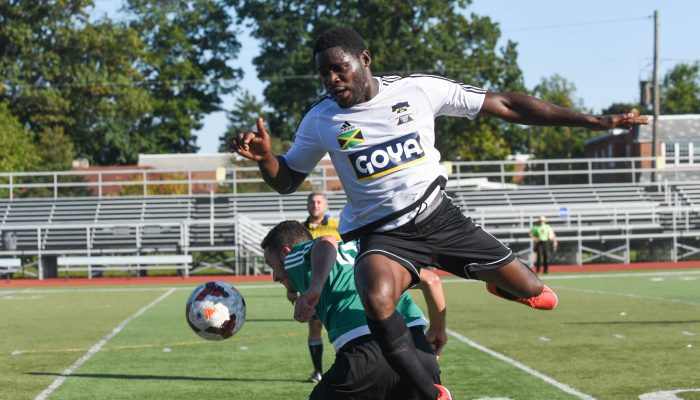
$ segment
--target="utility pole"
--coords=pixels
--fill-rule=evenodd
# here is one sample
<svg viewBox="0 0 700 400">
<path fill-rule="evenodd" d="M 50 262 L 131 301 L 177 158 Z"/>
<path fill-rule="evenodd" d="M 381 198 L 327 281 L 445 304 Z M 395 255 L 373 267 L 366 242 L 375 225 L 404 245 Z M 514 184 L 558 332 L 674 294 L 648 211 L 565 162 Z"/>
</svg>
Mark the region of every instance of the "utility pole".
<svg viewBox="0 0 700 400">
<path fill-rule="evenodd" d="M 660 107 L 659 94 L 659 15 L 658 10 L 654 10 L 654 49 L 653 72 L 653 112 L 652 135 L 652 152 L 654 171 L 652 172 L 651 181 L 655 183 L 657 176 L 658 165 L 657 158 L 658 156 L 657 151 L 659 146 L 658 139 L 659 141 L 657 131 Z"/>
</svg>

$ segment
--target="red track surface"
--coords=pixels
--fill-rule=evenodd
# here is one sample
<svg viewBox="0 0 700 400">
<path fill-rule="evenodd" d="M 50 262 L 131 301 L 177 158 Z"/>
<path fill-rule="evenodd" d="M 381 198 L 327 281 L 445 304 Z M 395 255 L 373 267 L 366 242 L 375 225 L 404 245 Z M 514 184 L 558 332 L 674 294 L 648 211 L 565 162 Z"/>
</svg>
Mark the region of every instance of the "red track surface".
<svg viewBox="0 0 700 400">
<path fill-rule="evenodd" d="M 167 276 L 132 277 L 114 277 L 89 279 L 85 278 L 59 278 L 39 280 L 35 279 L 24 279 L 4 280 L 0 281 L 0 288 L 11 287 L 34 287 L 57 286 L 116 285 L 143 285 L 180 284 L 189 285 L 215 280 L 220 280 L 230 282 L 272 282 L 271 275 L 244 276 L 222 275 L 214 276 L 195 276 L 191 277 Z M 663 269 L 700 268 L 700 261 L 683 261 L 681 262 L 657 262 L 622 264 L 594 264 L 582 265 L 558 265 L 550 266 L 549 271 L 553 274 L 565 272 L 587 272 Z M 445 276 L 450 275 L 441 271 L 436 271 L 441 275 Z"/>
</svg>

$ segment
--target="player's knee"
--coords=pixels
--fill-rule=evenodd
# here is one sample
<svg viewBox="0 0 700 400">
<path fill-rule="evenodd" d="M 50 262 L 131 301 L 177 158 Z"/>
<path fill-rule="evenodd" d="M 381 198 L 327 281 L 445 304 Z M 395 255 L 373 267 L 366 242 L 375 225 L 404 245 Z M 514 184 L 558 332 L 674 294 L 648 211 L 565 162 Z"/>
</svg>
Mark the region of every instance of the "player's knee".
<svg viewBox="0 0 700 400">
<path fill-rule="evenodd" d="M 355 277 L 357 289 L 368 317 L 379 320 L 384 319 L 393 313 L 395 306 L 393 295 L 395 291 L 393 287 L 393 280 L 383 278 L 380 276 L 369 276 L 360 269 L 356 269 Z"/>
</svg>

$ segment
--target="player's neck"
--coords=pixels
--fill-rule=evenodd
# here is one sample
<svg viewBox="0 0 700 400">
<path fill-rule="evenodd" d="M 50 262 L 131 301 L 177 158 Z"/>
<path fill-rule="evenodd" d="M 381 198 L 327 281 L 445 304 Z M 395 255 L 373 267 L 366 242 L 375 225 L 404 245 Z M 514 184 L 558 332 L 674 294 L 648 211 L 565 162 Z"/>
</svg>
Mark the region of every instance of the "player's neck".
<svg viewBox="0 0 700 400">
<path fill-rule="evenodd" d="M 368 100 L 370 100 L 374 98 L 379 92 L 379 80 L 374 77 L 375 76 L 371 76 L 369 81 Z"/>
<path fill-rule="evenodd" d="M 324 218 L 324 216 L 322 215 L 318 217 L 309 216 L 309 223 L 314 225 L 318 225 L 321 224 Z"/>
</svg>

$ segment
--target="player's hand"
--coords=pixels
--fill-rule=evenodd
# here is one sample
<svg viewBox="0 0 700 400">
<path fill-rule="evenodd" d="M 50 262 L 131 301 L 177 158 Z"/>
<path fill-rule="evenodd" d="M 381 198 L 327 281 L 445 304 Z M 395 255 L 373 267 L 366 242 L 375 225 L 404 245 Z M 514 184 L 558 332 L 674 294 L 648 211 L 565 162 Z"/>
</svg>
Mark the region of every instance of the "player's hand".
<svg viewBox="0 0 700 400">
<path fill-rule="evenodd" d="M 288 289 L 287 294 L 287 298 L 293 305 L 298 297 L 298 293 L 294 291 L 289 291 Z"/>
<path fill-rule="evenodd" d="M 256 124 L 257 126 L 257 132 L 250 130 L 243 133 L 239 133 L 231 139 L 229 146 L 229 150 L 239 154 L 244 157 L 254 161 L 261 161 L 271 156 L 270 138 L 265 128 L 262 117 L 258 117 Z"/>
<path fill-rule="evenodd" d="M 438 360 L 441 354 L 441 353 L 447 342 L 448 338 L 445 328 L 435 328 L 431 325 L 426 333 L 426 337 L 432 348 L 435 355 Z"/>
<path fill-rule="evenodd" d="M 307 290 L 298 297 L 295 302 L 295 306 L 294 319 L 299 322 L 308 322 L 315 313 L 315 308 L 320 298 L 321 291 L 311 290 Z"/>
<path fill-rule="evenodd" d="M 634 126 L 648 124 L 649 120 L 648 116 L 640 116 L 638 112 L 630 112 L 623 114 L 618 114 L 604 115 L 600 117 L 599 125 L 598 129 L 603 130 L 618 128 L 629 129 Z"/>
</svg>

